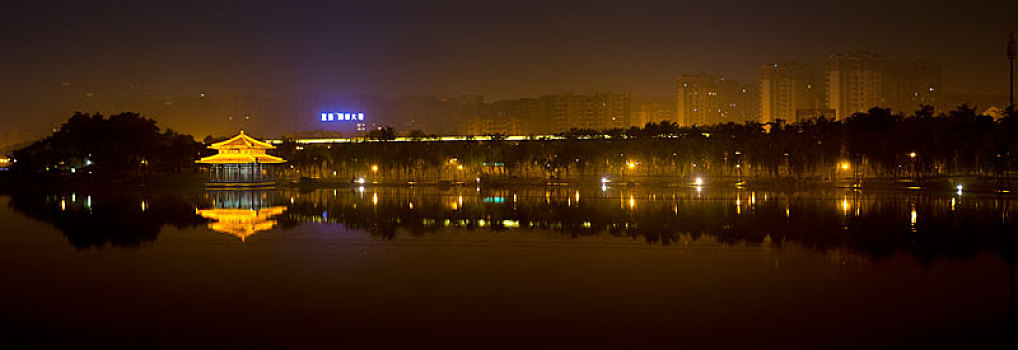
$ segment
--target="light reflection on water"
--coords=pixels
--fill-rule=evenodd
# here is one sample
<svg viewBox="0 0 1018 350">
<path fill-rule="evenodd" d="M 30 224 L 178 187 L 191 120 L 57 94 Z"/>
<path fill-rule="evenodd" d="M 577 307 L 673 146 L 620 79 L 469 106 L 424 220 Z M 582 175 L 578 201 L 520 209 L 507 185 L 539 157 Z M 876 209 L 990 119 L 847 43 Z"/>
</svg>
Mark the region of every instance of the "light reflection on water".
<svg viewBox="0 0 1018 350">
<path fill-rule="evenodd" d="M 383 239 L 393 239 L 400 235 L 420 236 L 458 229 L 490 231 L 515 230 L 549 230 L 568 237 L 605 235 L 638 239 L 650 244 L 670 245 L 682 241 L 681 237 L 709 236 L 723 243 L 779 245 L 791 241 L 819 250 L 840 249 L 878 259 L 899 252 L 908 252 L 927 262 L 939 256 L 970 257 L 981 252 L 1009 253 L 1015 223 L 1010 219 L 1016 207 L 1014 197 L 991 194 L 933 194 L 921 192 L 866 192 L 835 190 L 818 192 L 706 191 L 689 188 L 539 188 L 529 187 L 494 189 L 414 187 L 360 187 L 303 192 L 286 190 L 210 191 L 179 194 L 122 192 L 38 194 L 16 193 L 10 202 L 13 210 L 55 225 L 77 249 L 109 245 L 130 247 L 144 241 L 155 241 L 163 225 L 182 227 L 199 225 L 246 240 L 268 230 L 278 234 L 304 224 L 336 224 Z M 117 227 L 116 235 L 106 227 Z"/>
<path fill-rule="evenodd" d="M 361 187 L 320 190 L 150 192 L 81 190 L 56 193 L 15 193 L 0 197 L 8 228 L 0 241 L 0 264 L 20 267 L 0 271 L 11 286 L 6 295 L 27 302 L 7 313 L 73 334 L 90 322 L 73 314 L 97 316 L 122 333 L 176 339 L 176 331 L 196 317 L 178 310 L 181 304 L 218 311 L 226 323 L 185 330 L 213 343 L 248 344 L 245 340 L 218 338 L 245 329 L 273 327 L 275 333 L 249 335 L 250 345 L 286 345 L 296 337 L 316 344 L 329 343 L 324 335 L 339 332 L 352 339 L 404 346 L 390 331 L 430 340 L 491 339 L 508 330 L 521 344 L 614 346 L 673 344 L 674 339 L 653 336 L 678 332 L 691 344 L 727 346 L 775 344 L 773 335 L 799 328 L 793 338 L 809 345 L 963 346 L 974 336 L 1000 343 L 1014 332 L 1014 263 L 1018 246 L 1014 198 L 998 194 L 852 191 L 776 192 L 685 187 L 655 189 L 606 185 L 602 187 L 501 188 Z M 15 233 L 26 240 L 62 237 L 74 248 L 3 243 Z M 133 328 L 132 323 L 111 314 L 136 316 L 167 331 Z M 95 303 L 75 304 L 57 293 L 67 286 Z M 4 324 L 10 331 L 41 332 L 29 324 Z M 40 311 L 60 315 L 61 323 L 33 318 Z M 629 338 L 602 336 L 616 332 L 640 335 Z M 127 300 L 156 300 L 144 308 Z M 467 331 L 444 339 L 449 328 Z"/>
</svg>

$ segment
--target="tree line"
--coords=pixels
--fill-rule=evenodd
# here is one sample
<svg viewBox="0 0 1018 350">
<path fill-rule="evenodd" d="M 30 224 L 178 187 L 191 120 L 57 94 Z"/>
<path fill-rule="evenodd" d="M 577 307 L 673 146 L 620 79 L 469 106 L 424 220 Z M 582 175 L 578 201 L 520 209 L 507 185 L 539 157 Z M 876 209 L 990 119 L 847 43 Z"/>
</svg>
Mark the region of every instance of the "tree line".
<svg viewBox="0 0 1018 350">
<path fill-rule="evenodd" d="M 294 177 L 347 178 L 368 177 L 372 180 L 469 180 L 475 177 L 620 178 L 647 176 L 709 176 L 831 178 L 842 176 L 875 177 L 928 177 L 966 175 L 1005 176 L 1018 167 L 1018 115 L 1011 106 L 999 120 L 978 113 L 967 104 L 950 111 L 935 114 L 932 107 L 925 106 L 910 114 L 896 113 L 884 108 L 874 108 L 842 120 L 822 118 L 793 122 L 778 120 L 767 123 L 751 122 L 682 127 L 670 121 L 652 122 L 642 127 L 620 128 L 605 130 L 573 129 L 551 137 L 533 136 L 524 141 L 509 141 L 502 135 L 494 135 L 488 140 L 439 141 L 431 138 L 414 138 L 408 142 L 393 142 L 395 133 L 390 127 L 367 136 L 366 142 L 327 144 L 301 144 L 285 139 L 276 152 L 290 162 L 282 173 Z"/>
<path fill-rule="evenodd" d="M 97 113 L 91 114 L 78 112 L 73 115 L 54 133 L 23 148 L 13 151 L 16 172 L 31 174 L 45 173 L 54 174 L 67 174 L 72 173 L 84 175 L 137 174 L 152 172 L 171 172 L 194 169 L 196 157 L 205 151 L 205 146 L 195 140 L 191 135 L 181 134 L 169 129 L 161 131 L 156 122 L 137 113 L 121 113 L 107 117 Z"/>
<path fill-rule="evenodd" d="M 407 132 L 408 141 L 396 141 L 397 131 L 387 126 L 371 132 L 360 142 L 325 144 L 302 144 L 286 139 L 273 152 L 289 161 L 276 169 L 283 178 L 365 179 L 371 181 L 468 181 L 477 178 L 627 179 L 658 176 L 675 177 L 704 176 L 753 177 L 784 177 L 800 179 L 832 179 L 838 177 L 930 177 L 968 175 L 1005 177 L 1018 168 L 1018 114 L 1012 106 L 999 119 L 977 114 L 974 108 L 964 105 L 938 115 L 928 105 L 908 115 L 877 107 L 842 120 L 822 118 L 793 122 L 778 120 L 767 123 L 751 122 L 682 127 L 670 121 L 653 122 L 637 127 L 604 130 L 572 129 L 551 137 L 533 135 L 527 140 L 508 140 L 505 135 L 493 135 L 482 141 L 468 137 L 458 141 L 443 141 L 419 131 Z M 31 173 L 47 172 L 66 173 L 85 171 L 94 174 L 168 172 L 198 169 L 193 160 L 212 151 L 191 136 L 160 129 L 155 122 L 136 113 L 123 113 L 106 117 L 99 114 L 76 113 L 53 134 L 14 152 L 16 170 Z"/>
</svg>

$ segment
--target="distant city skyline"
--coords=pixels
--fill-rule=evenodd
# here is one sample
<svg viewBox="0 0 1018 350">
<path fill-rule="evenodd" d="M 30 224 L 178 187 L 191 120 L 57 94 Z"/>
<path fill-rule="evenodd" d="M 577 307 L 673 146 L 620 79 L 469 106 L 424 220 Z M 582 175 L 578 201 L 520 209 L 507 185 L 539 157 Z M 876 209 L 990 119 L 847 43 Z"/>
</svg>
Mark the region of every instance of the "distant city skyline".
<svg viewBox="0 0 1018 350">
<path fill-rule="evenodd" d="M 622 4 L 615 2 L 520 2 L 496 6 L 459 1 L 366 3 L 302 2 L 282 4 L 186 1 L 162 4 L 130 3 L 87 4 L 72 2 L 0 4 L 0 44 L 10 48 L 0 59 L 0 119 L 6 128 L 0 134 L 0 145 L 40 136 L 76 111 L 115 113 L 118 100 L 145 98 L 164 103 L 187 96 L 221 97 L 230 95 L 441 96 L 479 95 L 490 101 L 535 97 L 560 92 L 629 94 L 635 102 L 675 98 L 675 78 L 685 74 L 711 74 L 755 86 L 760 65 L 772 62 L 800 62 L 822 72 L 828 56 L 836 52 L 870 51 L 899 61 L 929 60 L 941 64 L 943 95 L 970 95 L 981 108 L 999 99 L 1006 103 L 1008 75 L 1004 50 L 1008 37 L 1018 26 L 1008 15 L 1018 12 L 1018 3 L 1007 1 L 930 2 L 920 1 L 883 2 L 874 0 L 843 3 L 792 1 L 778 5 L 744 1 L 701 3 L 639 1 Z M 164 126 L 197 135 L 219 132 L 203 117 L 162 115 L 153 109 L 136 111 L 156 118 Z"/>
</svg>

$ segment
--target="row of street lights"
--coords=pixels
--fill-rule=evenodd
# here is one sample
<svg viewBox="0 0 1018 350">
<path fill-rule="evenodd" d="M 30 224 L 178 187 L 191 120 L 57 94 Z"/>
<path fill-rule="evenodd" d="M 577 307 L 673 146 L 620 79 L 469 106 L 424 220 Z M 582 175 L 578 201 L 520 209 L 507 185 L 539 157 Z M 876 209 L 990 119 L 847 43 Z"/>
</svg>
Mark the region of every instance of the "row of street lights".
<svg viewBox="0 0 1018 350">
<path fill-rule="evenodd" d="M 917 153 L 913 151 L 908 154 L 909 157 L 912 161 L 911 168 L 911 172 L 914 177 L 916 173 L 915 160 L 917 157 Z M 459 163 L 457 158 L 451 158 L 448 162 L 449 165 L 454 167 L 460 171 L 464 169 L 463 165 Z M 377 164 L 373 164 L 369 167 L 372 174 L 372 181 L 377 183 L 377 172 L 379 171 L 379 167 Z M 635 161 L 630 160 L 625 162 L 625 166 L 630 171 L 635 171 L 639 163 Z M 850 161 L 842 161 L 839 165 L 840 170 L 847 171 L 851 170 L 852 167 Z M 702 186 L 704 182 L 701 177 L 696 177 L 693 183 L 697 186 Z M 610 183 L 609 177 L 603 177 L 601 180 L 602 184 Z M 356 181 L 360 183 L 365 183 L 365 178 L 360 178 Z M 736 164 L 736 168 L 741 168 L 740 164 Z"/>
</svg>

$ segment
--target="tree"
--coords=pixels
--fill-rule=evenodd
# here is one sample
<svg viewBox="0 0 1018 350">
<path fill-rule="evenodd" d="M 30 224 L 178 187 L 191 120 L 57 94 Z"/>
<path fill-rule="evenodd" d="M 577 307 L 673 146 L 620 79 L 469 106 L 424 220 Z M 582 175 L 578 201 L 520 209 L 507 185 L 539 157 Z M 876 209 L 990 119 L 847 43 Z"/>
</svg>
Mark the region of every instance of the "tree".
<svg viewBox="0 0 1018 350">
<path fill-rule="evenodd" d="M 396 136 L 395 129 L 390 126 L 384 126 L 368 132 L 367 137 L 368 139 L 380 141 L 388 141 L 395 140 Z"/>
<path fill-rule="evenodd" d="M 407 137 L 412 141 L 420 141 L 428 137 L 428 135 L 423 131 L 419 129 L 415 129 L 408 132 Z"/>
<path fill-rule="evenodd" d="M 177 133 L 168 129 L 162 133 L 154 120 L 143 117 L 137 113 L 120 113 L 107 118 L 99 114 L 88 114 L 77 112 L 64 123 L 57 132 L 24 148 L 15 151 L 17 171 L 34 172 L 51 171 L 76 173 L 78 169 L 96 174 L 122 173 L 142 171 L 171 171 L 196 168 L 194 161 L 205 148 L 191 136 Z"/>
</svg>

